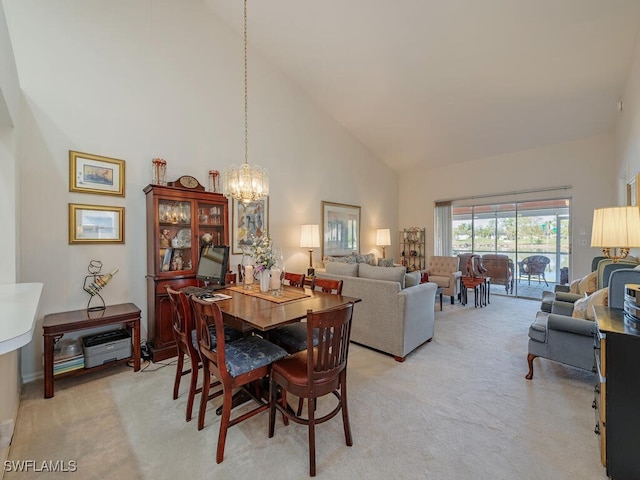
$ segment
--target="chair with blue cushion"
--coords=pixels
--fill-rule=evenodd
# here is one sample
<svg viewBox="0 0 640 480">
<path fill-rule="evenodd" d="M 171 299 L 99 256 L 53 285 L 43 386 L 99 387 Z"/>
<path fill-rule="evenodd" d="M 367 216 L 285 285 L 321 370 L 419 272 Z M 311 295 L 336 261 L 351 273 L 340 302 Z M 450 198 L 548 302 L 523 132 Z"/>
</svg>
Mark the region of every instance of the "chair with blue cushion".
<svg viewBox="0 0 640 480">
<path fill-rule="evenodd" d="M 166 288 L 172 308 L 172 326 L 178 352 L 173 392 L 173 400 L 177 399 L 179 395 L 179 387 L 182 376 L 191 374 L 186 411 L 186 422 L 191 421 L 195 394 L 202 392 L 202 387 L 197 387 L 199 369 L 202 367 L 192 312 L 188 299 L 184 293 L 167 286 Z M 243 333 L 229 327 L 225 327 L 225 337 L 228 342 L 241 338 Z M 184 363 L 185 355 L 189 360 L 192 367 L 184 371 Z M 215 332 L 211 327 L 212 344 L 216 343 Z M 210 384 L 210 388 L 220 386 L 220 382 L 216 381 Z"/>
<path fill-rule="evenodd" d="M 295 324 L 282 326 L 275 329 L 269 332 L 269 340 L 279 345 L 290 353 L 294 353 L 307 349 L 307 330 L 305 322 Z M 341 295 L 343 284 L 342 280 L 331 279 L 314 277 L 311 288 L 320 290 L 326 293 Z M 317 345 L 317 333 L 314 337 L 314 346 Z"/>
<path fill-rule="evenodd" d="M 268 409 L 270 405 L 260 398 L 249 385 L 269 375 L 271 364 L 287 356 L 287 352 L 280 347 L 258 336 L 250 336 L 228 343 L 225 338 L 222 314 L 218 305 L 214 302 L 210 302 L 191 296 L 190 298 L 195 314 L 197 326 L 197 336 L 205 380 L 214 374 L 222 384 L 222 394 L 223 400 L 216 456 L 216 463 L 222 463 L 224 456 L 224 450 L 228 428 Z M 231 414 L 233 389 L 241 389 L 258 404 L 255 408 L 232 419 Z M 204 381 L 198 421 L 198 431 L 203 428 L 209 390 L 209 382 Z M 209 332 L 209 326 L 214 326 L 218 344 L 213 346 Z"/>
<path fill-rule="evenodd" d="M 270 393 L 269 438 L 273 437 L 275 429 L 275 414 L 277 408 L 287 419 L 308 426 L 310 475 L 315 477 L 316 471 L 315 438 L 315 426 L 331 419 L 341 411 L 346 443 L 347 447 L 353 445 L 349 420 L 347 402 L 347 364 L 353 308 L 353 302 L 346 305 L 317 312 L 309 310 L 307 314 L 307 342 L 311 344 L 317 334 L 319 341 L 316 347 L 305 350 L 273 363 L 270 379 Z M 328 413 L 318 418 L 315 417 L 317 399 L 332 394 L 337 398 L 336 406 Z M 287 402 L 287 391 L 301 399 L 308 399 L 307 418 L 302 418 L 300 409 L 295 414 Z M 277 392 L 281 392 L 279 401 Z"/>
</svg>

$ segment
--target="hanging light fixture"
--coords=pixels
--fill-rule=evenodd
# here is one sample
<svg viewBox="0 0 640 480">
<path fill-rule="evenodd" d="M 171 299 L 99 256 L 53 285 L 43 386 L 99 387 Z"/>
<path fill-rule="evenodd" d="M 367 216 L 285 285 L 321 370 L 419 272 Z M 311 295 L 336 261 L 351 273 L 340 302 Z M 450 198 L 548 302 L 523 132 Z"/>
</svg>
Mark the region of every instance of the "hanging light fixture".
<svg viewBox="0 0 640 480">
<path fill-rule="evenodd" d="M 223 179 L 223 193 L 225 197 L 232 198 L 245 203 L 253 202 L 269 194 L 269 175 L 267 170 L 256 165 L 251 167 L 248 163 L 248 85 L 247 62 L 247 0 L 244 0 L 244 118 L 245 122 L 244 126 L 245 162 L 239 168 L 235 165 L 231 165 L 228 170 L 224 172 Z"/>
</svg>

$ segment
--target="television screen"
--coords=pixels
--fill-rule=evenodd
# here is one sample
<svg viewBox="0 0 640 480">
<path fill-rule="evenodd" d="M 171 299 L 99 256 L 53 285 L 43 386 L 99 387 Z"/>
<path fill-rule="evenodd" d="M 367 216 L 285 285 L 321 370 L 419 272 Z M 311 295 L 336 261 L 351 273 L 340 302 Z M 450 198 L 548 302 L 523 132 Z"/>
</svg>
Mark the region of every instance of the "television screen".
<svg viewBox="0 0 640 480">
<path fill-rule="evenodd" d="M 224 284 L 226 274 L 228 270 L 229 252 L 229 246 L 215 245 L 204 245 L 201 249 L 196 278 L 207 282 L 214 283 Z"/>
</svg>

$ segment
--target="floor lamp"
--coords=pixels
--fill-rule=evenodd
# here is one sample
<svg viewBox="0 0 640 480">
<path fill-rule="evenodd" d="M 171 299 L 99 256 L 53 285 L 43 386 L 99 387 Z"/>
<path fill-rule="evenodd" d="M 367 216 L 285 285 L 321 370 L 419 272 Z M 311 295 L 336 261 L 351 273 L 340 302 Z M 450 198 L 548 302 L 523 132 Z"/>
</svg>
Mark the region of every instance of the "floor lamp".
<svg viewBox="0 0 640 480">
<path fill-rule="evenodd" d="M 309 254 L 309 262 L 308 275 L 310 276 L 314 274 L 313 262 L 312 257 L 314 247 L 315 248 L 319 248 L 320 244 L 319 225 L 315 224 L 306 224 L 301 226 L 301 237 L 300 246 L 303 248 L 308 248 Z"/>
</svg>

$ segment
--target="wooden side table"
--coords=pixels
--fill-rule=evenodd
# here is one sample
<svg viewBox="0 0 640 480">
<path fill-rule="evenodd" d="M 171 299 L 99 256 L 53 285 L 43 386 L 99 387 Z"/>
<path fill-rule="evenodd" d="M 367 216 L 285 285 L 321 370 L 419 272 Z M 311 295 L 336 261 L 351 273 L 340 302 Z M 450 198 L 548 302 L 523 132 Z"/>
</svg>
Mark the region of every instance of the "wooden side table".
<svg viewBox="0 0 640 480">
<path fill-rule="evenodd" d="M 468 289 L 473 289 L 474 293 L 474 307 L 482 307 L 487 305 L 488 299 L 489 285 L 490 277 L 481 277 L 461 276 L 461 304 L 466 305 L 468 299 L 467 297 Z"/>
<path fill-rule="evenodd" d="M 107 306 L 105 310 L 88 312 L 86 309 L 45 315 L 43 325 L 44 349 L 44 398 L 50 398 L 54 396 L 54 380 L 69 376 L 74 376 L 105 368 L 133 360 L 134 371 L 140 371 L 140 309 L 132 303 Z M 124 324 L 132 335 L 132 356 L 121 360 L 90 368 L 80 369 L 54 376 L 53 371 L 54 351 L 55 343 L 66 333 L 113 324 Z"/>
</svg>

